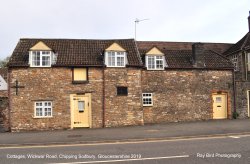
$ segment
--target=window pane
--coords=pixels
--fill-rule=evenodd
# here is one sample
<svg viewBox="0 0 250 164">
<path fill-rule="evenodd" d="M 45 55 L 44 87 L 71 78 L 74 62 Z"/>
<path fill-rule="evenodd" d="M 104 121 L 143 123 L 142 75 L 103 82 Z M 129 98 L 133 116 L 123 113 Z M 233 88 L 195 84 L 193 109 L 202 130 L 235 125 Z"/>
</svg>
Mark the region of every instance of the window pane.
<svg viewBox="0 0 250 164">
<path fill-rule="evenodd" d="M 216 97 L 216 103 L 218 103 L 222 102 L 222 98 L 220 97 Z"/>
<path fill-rule="evenodd" d="M 42 112 L 42 108 L 36 108 L 36 116 L 42 116 L 43 115 Z"/>
<path fill-rule="evenodd" d="M 42 52 L 43 55 L 47 55 L 51 52 L 47 51 L 42 51 Z"/>
<path fill-rule="evenodd" d="M 163 60 L 156 60 L 156 68 L 158 69 L 162 69 L 163 67 Z"/>
<path fill-rule="evenodd" d="M 40 66 L 40 51 L 33 51 L 32 54 L 32 65 L 36 66 Z"/>
<path fill-rule="evenodd" d="M 115 52 L 108 52 L 108 66 L 115 66 Z"/>
<path fill-rule="evenodd" d="M 155 60 L 154 56 L 148 56 L 148 68 L 150 69 L 154 69 L 155 67 Z"/>
<path fill-rule="evenodd" d="M 35 116 L 40 117 L 45 117 L 52 116 L 52 107 L 51 109 L 52 105 L 52 102 L 48 101 L 42 101 L 40 102 L 35 102 Z"/>
<path fill-rule="evenodd" d="M 111 66 L 115 66 L 115 52 L 111 52 Z"/>
<path fill-rule="evenodd" d="M 78 111 L 80 112 L 84 112 L 85 102 L 83 101 L 78 101 Z"/>
<path fill-rule="evenodd" d="M 125 64 L 124 57 L 117 57 L 117 66 L 124 66 Z"/>
<path fill-rule="evenodd" d="M 152 106 L 153 105 L 152 98 L 152 93 L 143 93 L 142 96 L 143 105 L 146 106 Z"/>
<path fill-rule="evenodd" d="M 126 87 L 117 87 L 117 95 L 128 95 L 128 88 Z"/>
<path fill-rule="evenodd" d="M 50 56 L 42 56 L 42 66 L 50 66 Z"/>
</svg>

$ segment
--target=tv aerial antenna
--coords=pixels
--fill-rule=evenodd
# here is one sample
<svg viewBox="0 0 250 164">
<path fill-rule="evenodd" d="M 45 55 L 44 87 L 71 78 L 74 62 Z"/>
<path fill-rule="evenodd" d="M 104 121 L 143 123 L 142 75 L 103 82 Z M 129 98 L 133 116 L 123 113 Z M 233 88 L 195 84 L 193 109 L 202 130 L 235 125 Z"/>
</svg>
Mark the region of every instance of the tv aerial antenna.
<svg viewBox="0 0 250 164">
<path fill-rule="evenodd" d="M 144 19 L 140 19 L 136 18 L 134 22 L 135 22 L 135 39 L 136 41 L 137 31 L 137 24 L 140 22 L 144 21 L 149 20 L 148 18 Z"/>
</svg>

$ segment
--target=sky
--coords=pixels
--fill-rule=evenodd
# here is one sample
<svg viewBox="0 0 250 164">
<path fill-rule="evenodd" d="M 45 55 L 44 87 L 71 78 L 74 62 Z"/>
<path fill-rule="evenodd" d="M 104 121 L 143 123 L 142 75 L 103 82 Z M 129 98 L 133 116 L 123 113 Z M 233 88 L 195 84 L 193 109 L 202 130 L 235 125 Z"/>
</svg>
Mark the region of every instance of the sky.
<svg viewBox="0 0 250 164">
<path fill-rule="evenodd" d="M 136 18 L 140 20 L 145 19 L 149 20 L 139 22 L 136 26 L 137 35 L 136 40 L 153 41 L 168 41 L 191 42 L 206 42 L 235 43 L 245 35 L 249 31 L 247 17 L 249 16 L 250 4 L 250 0 L 211 0 L 207 1 L 203 0 L 0 0 L 0 60 L 11 55 L 17 43 L 20 38 L 60 38 L 83 39 L 122 39 L 135 37 L 135 22 Z"/>
</svg>

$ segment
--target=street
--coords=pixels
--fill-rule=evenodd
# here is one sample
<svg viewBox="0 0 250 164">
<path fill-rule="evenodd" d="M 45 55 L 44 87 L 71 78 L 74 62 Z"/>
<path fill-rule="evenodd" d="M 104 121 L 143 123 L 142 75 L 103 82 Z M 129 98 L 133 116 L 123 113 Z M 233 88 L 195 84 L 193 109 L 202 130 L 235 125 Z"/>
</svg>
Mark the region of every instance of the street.
<svg viewBox="0 0 250 164">
<path fill-rule="evenodd" d="M 218 164 L 239 163 L 243 164 L 250 162 L 250 135 L 237 135 L 233 136 L 210 137 L 185 139 L 145 141 L 133 142 L 114 143 L 84 144 L 60 145 L 29 146 L 11 147 L 0 147 L 0 155 L 1 163 L 7 164 L 10 163 L 19 163 L 17 164 L 26 163 L 72 163 L 127 163 L 132 164 L 139 163 L 148 164 L 185 163 L 220 163 Z"/>
</svg>

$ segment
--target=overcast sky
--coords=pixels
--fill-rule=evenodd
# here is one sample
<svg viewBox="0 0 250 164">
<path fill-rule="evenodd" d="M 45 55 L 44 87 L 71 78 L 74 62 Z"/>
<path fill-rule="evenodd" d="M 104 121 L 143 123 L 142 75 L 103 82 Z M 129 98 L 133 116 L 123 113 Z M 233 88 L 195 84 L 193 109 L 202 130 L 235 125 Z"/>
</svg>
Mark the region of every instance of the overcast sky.
<svg viewBox="0 0 250 164">
<path fill-rule="evenodd" d="M 11 54 L 17 43 L 20 38 L 66 38 L 91 39 L 134 38 L 134 22 L 136 18 L 141 19 L 149 18 L 149 20 L 140 22 L 137 26 L 137 40 L 172 41 L 211 42 L 219 42 L 234 43 L 244 36 L 248 31 L 248 23 L 247 18 L 249 14 L 250 4 L 250 0 L 156 0 L 0 0 L 0 46 L 0 60 Z"/>
</svg>

